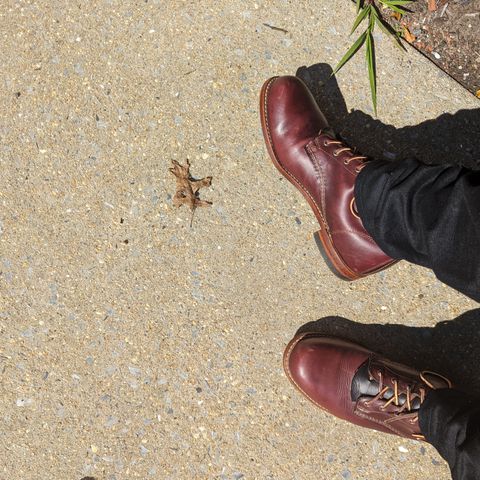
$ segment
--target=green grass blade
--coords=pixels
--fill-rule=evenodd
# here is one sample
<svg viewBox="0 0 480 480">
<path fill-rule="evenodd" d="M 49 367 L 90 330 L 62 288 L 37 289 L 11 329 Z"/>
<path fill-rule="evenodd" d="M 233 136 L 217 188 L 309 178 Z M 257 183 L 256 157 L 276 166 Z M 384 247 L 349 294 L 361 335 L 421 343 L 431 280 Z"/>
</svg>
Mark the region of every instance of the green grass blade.
<svg viewBox="0 0 480 480">
<path fill-rule="evenodd" d="M 372 12 L 375 17 L 375 22 L 384 33 L 393 40 L 395 45 L 402 50 L 406 51 L 405 47 L 402 43 L 396 31 L 383 19 L 378 11 L 377 11 L 375 7 L 372 10 Z"/>
<path fill-rule="evenodd" d="M 339 62 L 332 73 L 332 75 L 335 75 L 351 58 L 361 47 L 365 41 L 367 37 L 367 30 L 365 30 L 350 48 L 344 56 Z"/>
<path fill-rule="evenodd" d="M 356 0 L 357 10 L 357 14 L 358 14 L 363 5 L 363 1 L 361 0 Z"/>
<path fill-rule="evenodd" d="M 392 10 L 402 15 L 403 15 L 409 12 L 408 11 L 398 6 L 391 4 L 392 3 L 383 2 L 384 6 L 385 5 Z"/>
<path fill-rule="evenodd" d="M 353 34 L 363 20 L 364 20 L 371 9 L 370 5 L 360 11 L 353 25 L 350 35 Z"/>
<path fill-rule="evenodd" d="M 388 5 L 393 5 L 400 6 L 409 4 L 413 2 L 413 0 L 387 0 L 384 2 L 381 3 L 385 3 Z"/>
<path fill-rule="evenodd" d="M 366 39 L 366 55 L 368 70 L 372 100 L 375 116 L 377 113 L 377 96 L 376 73 L 375 56 L 374 45 L 374 41 L 371 32 L 368 32 Z"/>
<path fill-rule="evenodd" d="M 371 35 L 373 33 L 375 26 L 375 16 L 373 12 L 371 10 L 369 17 L 369 24 L 368 29 Z"/>
</svg>

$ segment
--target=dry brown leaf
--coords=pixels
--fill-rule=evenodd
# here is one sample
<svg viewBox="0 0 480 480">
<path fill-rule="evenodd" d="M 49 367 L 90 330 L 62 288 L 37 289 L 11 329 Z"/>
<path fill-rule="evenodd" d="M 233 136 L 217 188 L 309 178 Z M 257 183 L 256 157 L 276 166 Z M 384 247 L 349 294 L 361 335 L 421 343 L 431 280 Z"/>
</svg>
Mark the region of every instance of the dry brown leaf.
<svg viewBox="0 0 480 480">
<path fill-rule="evenodd" d="M 194 179 L 189 172 L 190 164 L 188 160 L 186 166 L 181 165 L 177 161 L 172 160 L 173 167 L 168 170 L 176 177 L 176 192 L 173 198 L 173 203 L 176 207 L 180 207 L 182 205 L 186 205 L 192 210 L 192 221 L 193 219 L 193 213 L 197 207 L 206 207 L 212 205 L 212 202 L 200 199 L 198 192 L 200 188 L 211 186 L 212 178 L 211 176 L 200 179 Z"/>
<path fill-rule="evenodd" d="M 412 43 L 416 40 L 416 39 L 415 35 L 412 34 L 409 29 L 406 25 L 402 25 L 403 36 L 407 42 Z"/>
<path fill-rule="evenodd" d="M 431 12 L 433 12 L 437 10 L 437 7 L 436 0 L 428 0 L 428 10 Z"/>
<path fill-rule="evenodd" d="M 477 89 L 476 95 L 475 93 L 476 97 L 480 98 L 480 89 L 478 91 Z"/>
</svg>

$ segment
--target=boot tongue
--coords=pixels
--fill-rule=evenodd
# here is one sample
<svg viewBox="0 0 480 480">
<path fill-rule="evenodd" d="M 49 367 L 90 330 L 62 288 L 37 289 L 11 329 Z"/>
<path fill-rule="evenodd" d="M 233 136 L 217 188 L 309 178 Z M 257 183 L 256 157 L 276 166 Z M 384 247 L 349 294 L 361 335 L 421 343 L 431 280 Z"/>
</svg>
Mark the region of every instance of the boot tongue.
<svg viewBox="0 0 480 480">
<path fill-rule="evenodd" d="M 355 402 L 362 396 L 376 396 L 379 392 L 379 383 L 375 379 L 371 379 L 369 361 L 367 359 L 357 371 L 354 376 L 352 380 L 351 387 L 351 400 Z"/>
<path fill-rule="evenodd" d="M 380 391 L 379 374 L 384 370 L 382 366 L 369 359 L 359 368 L 352 379 L 351 392 L 351 398 L 354 403 L 362 396 L 375 397 Z M 390 400 L 394 396 L 394 392 L 393 388 L 389 388 L 381 397 L 386 401 Z M 406 402 L 406 395 L 402 393 L 398 397 L 398 405 L 401 406 Z M 411 405 L 413 409 L 418 409 L 420 406 L 420 400 L 416 398 L 411 401 Z"/>
<path fill-rule="evenodd" d="M 362 396 L 374 397 L 380 392 L 379 375 L 383 369 L 381 364 L 377 364 L 374 360 L 370 358 L 364 362 L 354 375 L 351 385 L 351 399 L 354 403 Z M 423 382 L 428 387 L 435 389 L 451 388 L 451 383 L 444 377 L 434 372 L 427 371 L 423 371 L 417 381 Z M 382 396 L 385 400 L 389 400 L 394 394 L 393 389 L 391 388 Z M 420 399 L 416 398 L 411 401 L 413 410 L 420 408 Z M 399 394 L 399 404 L 402 406 L 406 399 L 405 393 Z M 392 372 L 391 367 L 389 365 L 389 371 Z"/>
<path fill-rule="evenodd" d="M 331 140 L 337 140 L 336 133 L 332 130 L 333 129 L 329 126 L 320 130 L 319 135 L 323 134 L 327 135 L 333 139 Z"/>
</svg>

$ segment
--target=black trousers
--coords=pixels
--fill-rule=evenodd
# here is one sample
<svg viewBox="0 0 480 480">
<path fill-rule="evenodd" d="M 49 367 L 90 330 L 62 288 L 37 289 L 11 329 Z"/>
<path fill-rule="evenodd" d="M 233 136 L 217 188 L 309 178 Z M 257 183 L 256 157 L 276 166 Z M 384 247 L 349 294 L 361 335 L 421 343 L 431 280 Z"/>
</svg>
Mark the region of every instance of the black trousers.
<svg viewBox="0 0 480 480">
<path fill-rule="evenodd" d="M 393 258 L 406 260 L 432 269 L 440 280 L 480 303 L 480 173 L 459 167 L 439 166 L 428 166 L 415 160 L 395 163 L 375 161 L 367 165 L 358 176 L 355 189 L 357 207 L 365 227 L 381 248 Z M 480 402 L 456 390 L 438 390 L 429 393 L 419 412 L 420 427 L 426 438 L 449 464 L 454 480 L 480 480 Z"/>
</svg>

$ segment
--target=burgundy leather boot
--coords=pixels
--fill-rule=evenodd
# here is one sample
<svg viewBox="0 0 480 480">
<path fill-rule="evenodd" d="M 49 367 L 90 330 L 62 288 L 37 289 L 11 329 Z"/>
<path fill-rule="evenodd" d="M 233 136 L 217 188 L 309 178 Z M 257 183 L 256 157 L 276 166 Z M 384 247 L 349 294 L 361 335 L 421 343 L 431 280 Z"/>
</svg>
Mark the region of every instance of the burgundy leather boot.
<svg viewBox="0 0 480 480">
<path fill-rule="evenodd" d="M 286 348 L 284 355 L 284 369 L 289 379 L 298 390 L 322 410 L 360 426 L 412 439 L 425 440 L 420 430 L 418 420 L 418 411 L 428 392 L 433 389 L 452 388 L 451 382 L 439 374 L 428 371 L 420 372 L 403 365 L 392 362 L 355 343 L 337 338 L 324 336 L 314 333 L 304 333 L 295 337 Z"/>
<path fill-rule="evenodd" d="M 261 122 L 267 149 L 274 164 L 278 169 L 304 196 L 313 210 L 320 225 L 320 230 L 314 234 L 317 244 L 328 266 L 339 277 L 348 280 L 354 280 L 387 268 L 395 262 L 381 250 L 364 228 L 355 206 L 354 187 L 356 177 L 365 164 L 366 158 L 356 154 L 348 147 L 336 139 L 309 90 L 299 78 L 291 76 L 270 78 L 263 86 L 260 99 Z"/>
</svg>

